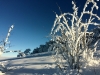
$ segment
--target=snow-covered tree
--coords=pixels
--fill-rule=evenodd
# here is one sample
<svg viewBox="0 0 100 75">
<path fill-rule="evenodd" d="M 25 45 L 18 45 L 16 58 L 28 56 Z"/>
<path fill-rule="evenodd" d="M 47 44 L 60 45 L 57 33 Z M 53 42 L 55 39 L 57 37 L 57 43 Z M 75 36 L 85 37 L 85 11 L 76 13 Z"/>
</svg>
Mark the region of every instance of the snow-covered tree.
<svg viewBox="0 0 100 75">
<path fill-rule="evenodd" d="M 31 49 L 27 49 L 24 51 L 25 55 L 30 55 L 30 53 Z"/>
<path fill-rule="evenodd" d="M 19 52 L 17 56 L 18 57 L 26 57 L 26 54 L 23 52 Z"/>
<path fill-rule="evenodd" d="M 78 73 L 80 69 L 84 68 L 88 65 L 89 65 L 91 60 L 94 60 L 93 57 L 95 50 L 96 52 L 97 44 L 100 38 L 100 34 L 99 34 L 100 29 L 98 26 L 98 30 L 94 30 L 93 32 L 88 32 L 88 29 L 90 25 L 92 25 L 99 26 L 100 24 L 94 21 L 96 20 L 100 21 L 100 17 L 96 14 L 93 13 L 93 10 L 96 9 L 98 10 L 99 6 L 98 8 L 96 1 L 92 0 L 87 0 L 84 6 L 83 11 L 82 11 L 80 16 L 79 17 L 78 8 L 72 0 L 72 4 L 73 6 L 72 8 L 74 12 L 72 13 L 64 13 L 58 16 L 56 13 L 56 18 L 54 22 L 54 24 L 51 31 L 51 37 L 53 41 L 55 41 L 55 43 L 53 43 L 49 49 L 50 50 L 48 51 L 53 50 L 55 54 L 53 57 L 55 58 L 55 62 L 58 68 L 59 67 L 64 73 L 64 69 L 68 72 L 68 68 L 73 70 L 74 69 L 78 71 Z M 91 8 L 89 9 L 91 10 L 87 10 L 89 4 L 92 4 Z M 84 18 L 85 15 L 88 15 L 87 18 Z M 84 19 L 87 21 L 83 22 L 83 20 Z M 97 37 L 98 37 L 98 39 L 94 39 Z M 62 68 L 63 66 L 63 70 Z"/>
</svg>

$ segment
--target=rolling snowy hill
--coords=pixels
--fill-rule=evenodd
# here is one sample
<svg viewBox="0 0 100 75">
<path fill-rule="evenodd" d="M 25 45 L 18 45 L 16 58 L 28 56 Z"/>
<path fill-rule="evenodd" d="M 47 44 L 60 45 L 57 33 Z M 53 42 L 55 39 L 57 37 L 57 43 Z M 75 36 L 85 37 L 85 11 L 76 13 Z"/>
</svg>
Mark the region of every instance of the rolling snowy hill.
<svg viewBox="0 0 100 75">
<path fill-rule="evenodd" d="M 46 53 L 35 54 L 35 55 L 29 57 L 17 58 L 4 58 L 0 60 L 0 61 L 4 63 L 8 70 L 7 72 L 2 75 L 59 75 L 57 74 L 57 70 L 56 70 L 53 58 L 51 57 L 51 53 L 46 52 Z M 82 74 L 87 75 L 100 75 L 100 66 L 94 66 L 92 67 L 86 67 L 88 68 L 84 69 L 84 73 Z M 1 75 L 3 74 L 0 74 Z"/>
<path fill-rule="evenodd" d="M 50 57 L 50 53 L 43 53 L 45 54 L 41 53 L 43 54 L 37 54 L 39 55 L 36 54 L 33 56 L 21 58 L 6 58 L 8 59 L 4 58 L 4 61 L 2 58 L 0 61 L 4 62 L 4 63 L 7 67 L 8 70 L 10 70 L 6 72 L 5 75 L 52 75 L 56 72 L 54 62 L 51 56 Z"/>
</svg>

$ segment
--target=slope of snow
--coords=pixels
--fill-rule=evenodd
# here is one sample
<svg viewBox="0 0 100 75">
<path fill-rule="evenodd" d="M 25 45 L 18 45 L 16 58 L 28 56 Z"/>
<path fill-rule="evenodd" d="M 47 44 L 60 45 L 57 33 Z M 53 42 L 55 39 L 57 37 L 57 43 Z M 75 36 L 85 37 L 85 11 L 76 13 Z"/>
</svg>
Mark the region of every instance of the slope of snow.
<svg viewBox="0 0 100 75">
<path fill-rule="evenodd" d="M 47 53 L 45 54 L 38 54 L 36 58 L 36 55 L 32 56 L 34 57 L 30 56 L 32 57 L 16 58 L 6 59 L 5 61 L 1 59 L 2 62 L 6 64 L 4 65 L 7 66 L 8 72 L 5 73 L 5 75 L 52 75 L 56 72 L 54 62 L 52 58 L 50 58 L 52 57 L 48 55 L 49 56 L 45 56 L 48 54 Z"/>
<path fill-rule="evenodd" d="M 45 53 L 41 54 L 42 53 L 38 54 L 28 57 L 20 58 L 6 58 L 8 59 L 4 58 L 4 60 L 2 59 L 0 59 L 0 61 L 4 63 L 8 70 L 5 74 L 4 73 L 2 74 L 0 72 L 0 75 L 55 75 L 59 75 L 56 73 L 58 73 L 55 67 L 53 58 L 50 56 L 50 53 Z M 83 74 L 86 75 L 100 75 L 100 66 L 97 66 L 91 67 L 90 66 L 85 69 L 84 70 Z"/>
</svg>

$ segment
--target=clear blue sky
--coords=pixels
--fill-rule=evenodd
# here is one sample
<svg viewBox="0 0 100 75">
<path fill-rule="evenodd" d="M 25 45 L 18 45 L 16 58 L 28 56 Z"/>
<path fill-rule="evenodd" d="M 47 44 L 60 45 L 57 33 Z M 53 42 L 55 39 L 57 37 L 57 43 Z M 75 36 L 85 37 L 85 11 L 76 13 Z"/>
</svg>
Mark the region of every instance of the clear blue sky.
<svg viewBox="0 0 100 75">
<path fill-rule="evenodd" d="M 55 15 L 53 11 L 54 11 L 58 14 L 60 14 L 60 12 L 57 6 L 57 4 L 59 5 L 63 13 L 66 12 L 72 12 L 72 6 L 71 1 L 73 0 L 0 0 L 0 40 L 4 39 L 5 38 L 9 28 L 12 24 L 14 24 L 14 28 L 9 39 L 10 42 L 11 40 L 11 43 L 12 47 L 7 50 L 19 50 L 21 49 L 23 51 L 28 48 L 30 48 L 32 50 L 37 47 L 39 47 L 40 44 L 45 44 L 46 41 L 49 41 L 48 38 L 45 37 L 48 36 L 50 32 L 53 25 L 55 19 Z M 83 9 L 80 8 L 82 8 L 86 0 L 75 0 L 77 5 L 78 6 L 80 11 L 79 12 Z M 16 53 L 7 53 L 2 56 L 15 56 L 18 54 Z M 98 13 L 100 13 L 99 9 L 97 12 Z M 100 6 L 100 3 L 99 4 Z"/>
</svg>

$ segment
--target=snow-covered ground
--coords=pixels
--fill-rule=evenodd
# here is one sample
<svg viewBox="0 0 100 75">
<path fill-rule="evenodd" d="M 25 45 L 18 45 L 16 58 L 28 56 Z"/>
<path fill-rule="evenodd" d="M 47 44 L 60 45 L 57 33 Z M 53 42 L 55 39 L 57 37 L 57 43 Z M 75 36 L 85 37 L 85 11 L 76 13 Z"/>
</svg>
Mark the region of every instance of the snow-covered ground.
<svg viewBox="0 0 100 75">
<path fill-rule="evenodd" d="M 37 55 L 36 53 L 35 55 L 31 57 L 28 57 L 24 58 L 26 57 L 22 58 L 6 58 L 8 59 L 4 58 L 4 61 L 2 58 L 1 61 L 2 62 L 5 64 L 5 67 L 6 65 L 8 70 L 5 75 L 52 75 L 56 72 L 54 62 L 51 56 L 50 56 L 46 54 L 39 54 Z"/>
<path fill-rule="evenodd" d="M 7 68 L 9 70 L 4 74 L 2 75 L 59 75 L 57 74 L 57 70 L 55 68 L 54 61 L 50 54 L 51 53 L 45 53 L 43 54 L 36 54 L 32 56 L 28 57 L 20 58 L 4 58 L 0 59 L 0 62 L 3 62 Z M 95 66 L 91 67 L 87 67 L 85 70 L 84 68 L 84 72 L 83 75 L 100 75 L 100 66 Z M 1 75 L 3 74 L 0 73 L 0 74 Z"/>
</svg>

